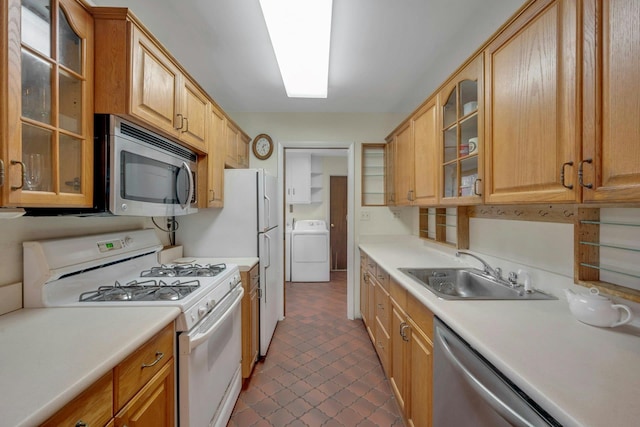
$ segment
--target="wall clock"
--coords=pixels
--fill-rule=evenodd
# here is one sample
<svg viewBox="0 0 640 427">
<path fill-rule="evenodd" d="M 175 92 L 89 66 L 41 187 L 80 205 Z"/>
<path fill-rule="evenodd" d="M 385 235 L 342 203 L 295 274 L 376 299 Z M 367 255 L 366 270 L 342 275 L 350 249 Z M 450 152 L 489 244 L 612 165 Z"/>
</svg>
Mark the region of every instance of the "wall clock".
<svg viewBox="0 0 640 427">
<path fill-rule="evenodd" d="M 273 151 L 273 142 L 270 136 L 266 134 L 260 134 L 254 138 L 252 146 L 252 150 L 255 157 L 261 160 L 265 160 L 269 158 Z"/>
</svg>

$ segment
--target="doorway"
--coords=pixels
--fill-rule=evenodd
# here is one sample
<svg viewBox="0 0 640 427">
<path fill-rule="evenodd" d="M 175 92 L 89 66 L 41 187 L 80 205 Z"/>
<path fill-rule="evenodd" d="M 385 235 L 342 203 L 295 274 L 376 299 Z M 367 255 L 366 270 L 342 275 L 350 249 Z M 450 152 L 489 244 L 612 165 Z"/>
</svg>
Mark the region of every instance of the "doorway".
<svg viewBox="0 0 640 427">
<path fill-rule="evenodd" d="M 278 168 L 279 186 L 281 190 L 282 210 L 282 229 L 287 230 L 287 225 L 292 226 L 294 218 L 311 219 L 304 218 L 305 212 L 314 211 L 314 206 L 292 205 L 285 203 L 287 193 L 286 179 L 287 171 L 287 153 L 295 153 L 308 152 L 320 156 L 334 158 L 325 160 L 325 165 L 329 165 L 329 171 L 326 171 L 325 181 L 323 185 L 326 201 L 320 209 L 315 211 L 314 215 L 324 219 L 330 228 L 330 205 L 329 200 L 331 175 L 346 177 L 346 201 L 341 202 L 346 209 L 346 250 L 342 250 L 346 256 L 346 262 L 347 296 L 347 318 L 354 319 L 357 311 L 355 305 L 355 284 L 353 274 L 355 262 L 354 247 L 355 238 L 353 214 L 355 207 L 354 199 L 355 189 L 354 169 L 355 165 L 354 143 L 326 142 L 278 142 Z M 336 162 L 344 162 L 344 168 L 337 173 L 331 171 L 332 167 Z M 284 253 L 286 258 L 286 249 L 282 248 Z M 282 264 L 286 264 L 285 259 Z"/>
<path fill-rule="evenodd" d="M 330 236 L 331 270 L 347 270 L 347 221 L 348 217 L 347 206 L 347 176 L 330 176 L 330 187 L 329 185 L 330 197 L 329 207 L 330 213 Z"/>
</svg>

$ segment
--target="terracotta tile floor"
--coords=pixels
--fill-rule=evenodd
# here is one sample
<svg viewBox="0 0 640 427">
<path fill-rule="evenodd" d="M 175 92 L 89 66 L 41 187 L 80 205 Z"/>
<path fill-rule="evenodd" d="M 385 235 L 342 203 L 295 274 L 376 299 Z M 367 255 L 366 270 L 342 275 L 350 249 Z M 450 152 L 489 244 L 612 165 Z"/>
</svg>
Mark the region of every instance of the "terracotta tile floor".
<svg viewBox="0 0 640 427">
<path fill-rule="evenodd" d="M 346 272 L 332 272 L 330 283 L 286 283 L 286 319 L 278 324 L 266 358 L 257 364 L 249 382 L 241 393 L 228 425 L 232 427 L 269 426 L 283 427 L 380 426 L 403 426 L 401 416 L 372 344 L 361 320 L 349 321 L 346 316 Z"/>
</svg>

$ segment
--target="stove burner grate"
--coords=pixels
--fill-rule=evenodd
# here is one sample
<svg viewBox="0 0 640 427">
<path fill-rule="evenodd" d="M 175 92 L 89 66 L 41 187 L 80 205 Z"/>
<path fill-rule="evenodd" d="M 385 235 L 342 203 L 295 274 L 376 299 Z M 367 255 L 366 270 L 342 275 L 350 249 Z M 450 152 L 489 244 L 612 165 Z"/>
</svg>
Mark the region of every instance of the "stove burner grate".
<svg viewBox="0 0 640 427">
<path fill-rule="evenodd" d="M 79 297 L 79 302 L 138 301 L 156 301 L 160 300 L 169 301 L 174 301 L 182 299 L 188 295 L 200 286 L 200 282 L 196 279 L 185 281 L 176 280 L 170 284 L 168 284 L 162 280 L 149 279 L 141 282 L 134 280 L 123 285 L 117 281 L 112 285 L 100 286 L 98 289 L 82 293 Z"/>
<path fill-rule="evenodd" d="M 140 277 L 213 277 L 226 269 L 226 263 L 201 265 L 193 263 L 195 264 L 184 264 L 162 265 L 140 272 Z"/>
</svg>

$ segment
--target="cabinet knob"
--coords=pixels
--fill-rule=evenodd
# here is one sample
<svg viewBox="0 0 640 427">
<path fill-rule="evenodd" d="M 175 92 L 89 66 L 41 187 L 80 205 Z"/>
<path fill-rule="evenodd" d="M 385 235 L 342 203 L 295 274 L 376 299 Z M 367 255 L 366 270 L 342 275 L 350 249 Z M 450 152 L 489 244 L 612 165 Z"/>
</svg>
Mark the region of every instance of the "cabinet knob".
<svg viewBox="0 0 640 427">
<path fill-rule="evenodd" d="M 180 117 L 180 126 L 175 128 L 178 130 L 181 130 L 184 126 L 184 116 L 181 114 L 179 113 L 176 115 L 179 119 Z"/>
<path fill-rule="evenodd" d="M 80 420 L 76 422 L 75 427 L 87 427 L 88 425 L 84 421 Z"/>
</svg>

